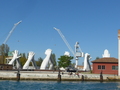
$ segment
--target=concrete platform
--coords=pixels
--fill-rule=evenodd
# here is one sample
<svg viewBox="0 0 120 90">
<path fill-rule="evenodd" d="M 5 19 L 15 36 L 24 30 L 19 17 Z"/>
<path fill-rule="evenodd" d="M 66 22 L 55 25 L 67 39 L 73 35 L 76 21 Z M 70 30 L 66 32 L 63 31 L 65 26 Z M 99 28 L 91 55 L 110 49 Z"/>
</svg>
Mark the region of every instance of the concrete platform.
<svg viewBox="0 0 120 90">
<path fill-rule="evenodd" d="M 20 80 L 58 80 L 58 71 L 52 72 L 54 71 L 20 71 Z M 61 81 L 84 81 L 82 80 L 87 81 L 100 81 L 100 74 L 84 74 L 80 73 L 79 76 L 74 73 L 71 75 L 70 76 L 68 72 L 64 72 L 64 74 L 61 74 Z M 0 79 L 3 80 L 17 80 L 17 75 L 18 71 L 0 71 Z M 119 76 L 111 75 L 103 74 L 103 81 L 120 81 L 120 77 Z"/>
</svg>

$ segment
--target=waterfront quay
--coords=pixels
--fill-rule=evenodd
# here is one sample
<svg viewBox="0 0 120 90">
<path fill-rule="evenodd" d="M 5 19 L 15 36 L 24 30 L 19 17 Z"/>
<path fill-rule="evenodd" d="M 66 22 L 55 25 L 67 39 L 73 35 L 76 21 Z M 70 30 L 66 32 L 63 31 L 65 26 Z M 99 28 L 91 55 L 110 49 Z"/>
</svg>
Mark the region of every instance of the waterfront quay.
<svg viewBox="0 0 120 90">
<path fill-rule="evenodd" d="M 20 79 L 18 80 L 55 80 L 53 81 L 58 80 L 58 76 L 59 76 L 58 74 L 60 74 L 61 78 L 60 82 L 61 81 L 102 81 L 100 80 L 105 81 L 120 81 L 120 77 L 116 75 L 106 74 L 102 74 L 102 78 L 101 79 L 101 74 L 97 74 L 79 73 L 79 75 L 74 72 L 73 71 L 71 75 L 71 72 L 61 72 L 59 73 L 59 71 L 20 71 L 19 73 L 20 75 Z M 17 80 L 18 71 L 2 71 L 1 69 L 0 74 L 0 80 Z"/>
</svg>

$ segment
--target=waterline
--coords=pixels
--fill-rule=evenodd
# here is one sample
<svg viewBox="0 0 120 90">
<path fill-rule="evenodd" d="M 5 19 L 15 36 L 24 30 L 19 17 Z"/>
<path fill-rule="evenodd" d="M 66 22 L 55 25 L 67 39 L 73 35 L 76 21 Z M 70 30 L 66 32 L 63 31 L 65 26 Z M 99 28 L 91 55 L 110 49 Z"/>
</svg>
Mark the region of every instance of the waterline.
<svg viewBox="0 0 120 90">
<path fill-rule="evenodd" d="M 97 82 L 97 81 L 95 82 L 89 81 L 90 82 L 86 81 L 83 82 L 79 81 L 63 81 L 59 82 L 55 81 L 18 81 L 20 82 L 16 81 L 12 81 L 6 80 L 8 81 L 0 81 L 0 90 L 120 90 L 120 82 Z"/>
</svg>

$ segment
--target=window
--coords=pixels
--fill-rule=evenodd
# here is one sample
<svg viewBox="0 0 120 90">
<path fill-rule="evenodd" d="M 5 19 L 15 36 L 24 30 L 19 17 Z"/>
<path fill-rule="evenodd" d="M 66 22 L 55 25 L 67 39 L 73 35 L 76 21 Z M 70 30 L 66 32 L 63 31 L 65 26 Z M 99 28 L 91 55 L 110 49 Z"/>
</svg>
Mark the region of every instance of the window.
<svg viewBox="0 0 120 90">
<path fill-rule="evenodd" d="M 4 66 L 0 66 L 1 70 L 3 67 Z"/>
<path fill-rule="evenodd" d="M 98 69 L 105 69 L 105 65 L 98 65 Z"/>
<path fill-rule="evenodd" d="M 118 66 L 112 66 L 112 70 L 118 70 Z"/>
<path fill-rule="evenodd" d="M 115 66 L 112 66 L 112 70 L 115 70 Z"/>
<path fill-rule="evenodd" d="M 98 69 L 101 69 L 101 65 L 98 65 Z"/>
<path fill-rule="evenodd" d="M 105 65 L 102 65 L 102 69 L 105 69 Z"/>
</svg>

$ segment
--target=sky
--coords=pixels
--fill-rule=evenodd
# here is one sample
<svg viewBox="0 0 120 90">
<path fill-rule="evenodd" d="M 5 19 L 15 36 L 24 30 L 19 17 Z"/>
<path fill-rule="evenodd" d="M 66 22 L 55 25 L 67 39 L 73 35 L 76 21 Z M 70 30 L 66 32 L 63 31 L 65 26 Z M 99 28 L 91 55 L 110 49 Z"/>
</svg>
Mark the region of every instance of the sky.
<svg viewBox="0 0 120 90">
<path fill-rule="evenodd" d="M 74 46 L 77 41 L 79 42 L 80 47 L 84 53 L 88 53 L 90 54 L 92 58 L 90 61 L 95 60 L 97 56 L 98 57 L 102 58 L 102 55 L 105 49 L 109 49 L 108 50 L 112 58 L 113 57 L 118 58 L 118 39 L 117 37 L 118 29 L 120 29 L 120 0 L 0 0 L 0 43 L 2 44 L 8 35 L 8 34 L 14 25 L 16 23 L 22 20 L 22 23 L 19 24 L 12 33 L 6 44 L 10 47 L 10 51 L 18 50 L 20 54 L 21 53 L 27 53 L 31 51 L 35 52 L 35 57 L 36 61 L 39 57 L 45 58 L 45 51 L 48 49 L 52 49 L 52 53 L 56 54 L 57 59 L 67 51 L 70 52 L 70 53 L 72 57 L 72 54 L 62 39 L 57 31 L 52 28 L 55 27 L 61 30 L 62 34 L 63 34 L 73 50 L 74 50 Z M 84 60 L 84 58 L 79 57 L 79 66 Z M 71 61 L 75 63 L 75 60 Z"/>
</svg>

